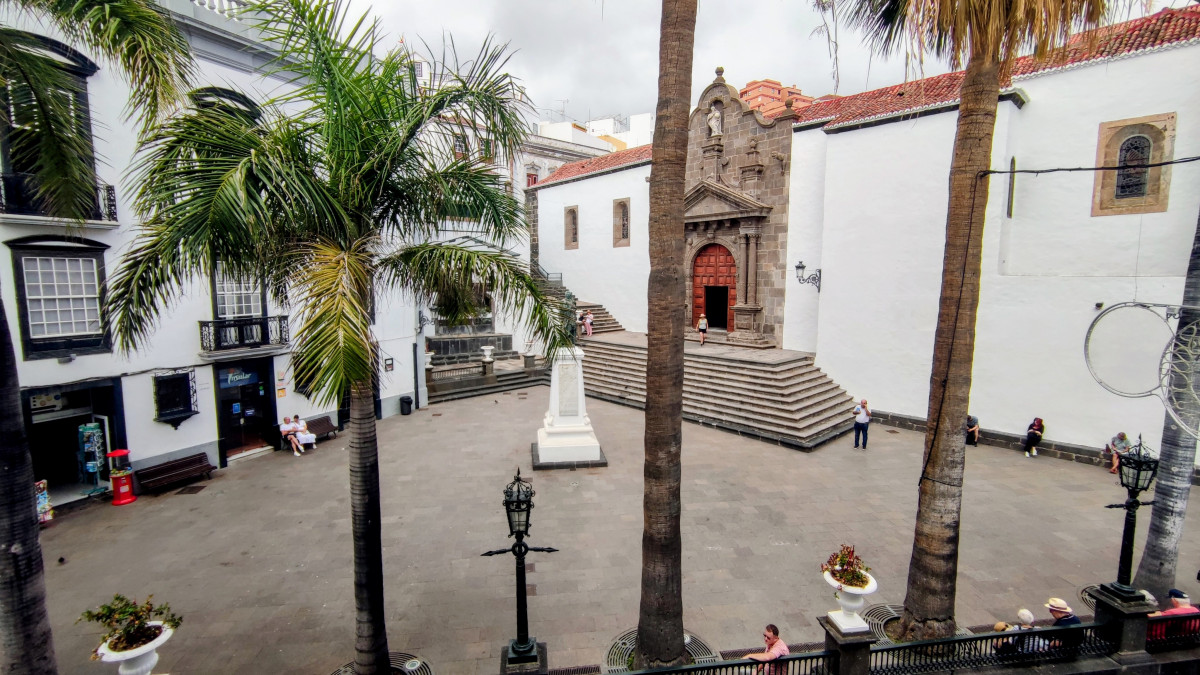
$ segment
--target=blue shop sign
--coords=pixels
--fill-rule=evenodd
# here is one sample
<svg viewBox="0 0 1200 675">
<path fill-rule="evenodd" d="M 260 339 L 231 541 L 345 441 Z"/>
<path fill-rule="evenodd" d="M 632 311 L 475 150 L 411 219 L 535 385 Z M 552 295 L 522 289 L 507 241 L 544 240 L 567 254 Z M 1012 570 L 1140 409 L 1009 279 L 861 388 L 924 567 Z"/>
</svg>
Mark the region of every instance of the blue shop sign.
<svg viewBox="0 0 1200 675">
<path fill-rule="evenodd" d="M 244 371 L 240 368 L 235 367 L 219 370 L 219 388 L 231 388 L 246 385 L 258 383 L 258 373 L 254 371 Z"/>
</svg>

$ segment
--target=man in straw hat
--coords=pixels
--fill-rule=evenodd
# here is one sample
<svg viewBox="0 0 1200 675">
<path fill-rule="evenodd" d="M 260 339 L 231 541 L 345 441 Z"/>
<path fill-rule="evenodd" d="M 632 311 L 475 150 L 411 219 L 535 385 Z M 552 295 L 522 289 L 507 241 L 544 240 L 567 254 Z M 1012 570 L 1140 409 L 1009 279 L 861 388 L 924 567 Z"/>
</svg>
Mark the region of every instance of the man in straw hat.
<svg viewBox="0 0 1200 675">
<path fill-rule="evenodd" d="M 1048 609 L 1050 613 L 1055 619 L 1053 626 L 1061 626 L 1076 625 L 1081 623 L 1080 619 L 1074 614 L 1072 609 L 1063 599 L 1059 598 L 1051 597 L 1044 606 Z"/>
</svg>

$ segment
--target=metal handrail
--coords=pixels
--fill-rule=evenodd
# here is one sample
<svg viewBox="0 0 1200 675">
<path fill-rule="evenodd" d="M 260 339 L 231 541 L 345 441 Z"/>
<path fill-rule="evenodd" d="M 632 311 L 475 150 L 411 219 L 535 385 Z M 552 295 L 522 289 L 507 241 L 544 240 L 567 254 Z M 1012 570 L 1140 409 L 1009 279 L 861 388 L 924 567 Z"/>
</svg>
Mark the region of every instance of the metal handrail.
<svg viewBox="0 0 1200 675">
<path fill-rule="evenodd" d="M 269 345 L 281 346 L 290 344 L 290 334 L 287 315 L 278 316 L 252 317 L 206 321 L 198 321 L 202 351 L 211 352 L 242 348 L 251 348 Z"/>
<path fill-rule="evenodd" d="M 626 675 L 652 674 L 656 675 L 700 673 L 706 675 L 742 675 L 754 673 L 760 665 L 764 666 L 763 675 L 813 675 L 836 672 L 836 652 L 823 651 L 790 655 L 775 659 L 766 664 L 762 662 L 749 659 L 722 661 L 639 671 L 629 671 Z"/>
<path fill-rule="evenodd" d="M 42 200 L 37 195 L 34 187 L 35 175 L 27 173 L 0 174 L 0 213 L 19 215 L 50 216 L 50 212 Z M 117 211 L 115 186 L 99 183 L 95 187 L 92 210 L 87 216 L 87 220 L 117 222 Z"/>
<path fill-rule="evenodd" d="M 871 649 L 870 672 L 874 674 L 895 675 L 917 675 L 923 673 L 1004 665 L 1031 665 L 1074 660 L 1080 656 L 1113 654 L 1117 648 L 1116 642 L 1107 634 L 1104 623 L 1079 624 L 1079 625 L 951 637 L 875 647 Z"/>
<path fill-rule="evenodd" d="M 1148 618 L 1146 642 L 1146 651 L 1151 652 L 1158 652 L 1192 648 L 1200 646 L 1200 614 L 1184 614 L 1153 617 Z"/>
</svg>

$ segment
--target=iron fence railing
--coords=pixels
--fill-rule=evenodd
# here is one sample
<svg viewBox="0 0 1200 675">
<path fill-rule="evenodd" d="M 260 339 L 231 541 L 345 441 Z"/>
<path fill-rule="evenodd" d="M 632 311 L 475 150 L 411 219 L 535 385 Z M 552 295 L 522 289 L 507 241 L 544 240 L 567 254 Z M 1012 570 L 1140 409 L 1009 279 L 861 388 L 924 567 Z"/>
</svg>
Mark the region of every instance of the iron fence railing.
<svg viewBox="0 0 1200 675">
<path fill-rule="evenodd" d="M 755 675 L 759 666 L 763 666 L 763 675 L 824 675 L 836 672 L 836 653 L 823 651 L 790 655 L 765 663 L 747 659 L 731 661 L 724 661 L 642 671 L 630 671 L 627 675 L 639 675 L 643 673 L 652 673 L 656 675 Z"/>
<path fill-rule="evenodd" d="M 562 285 L 562 273 L 549 273 L 539 263 L 535 263 L 531 270 L 532 276 L 538 279 L 553 285 Z"/>
<path fill-rule="evenodd" d="M 290 338 L 287 315 L 280 316 L 252 317 L 199 322 L 201 345 L 203 351 L 210 352 L 241 348 L 259 347 L 266 345 L 286 345 L 290 343 Z"/>
<path fill-rule="evenodd" d="M 992 666 L 1009 665 L 1028 666 L 1073 660 L 1081 656 L 1110 654 L 1116 652 L 1116 644 L 1105 632 L 1103 624 L 1094 624 L 961 636 L 878 647 L 871 650 L 870 672 L 874 674 L 897 675 L 913 675 L 938 671 L 969 670 Z"/>
<path fill-rule="evenodd" d="M 32 173 L 0 174 L 0 211 L 7 214 L 45 216 L 50 214 L 43 201 L 37 197 Z M 117 222 L 117 211 L 115 186 L 97 183 L 91 212 L 87 216 L 87 220 Z"/>
<path fill-rule="evenodd" d="M 454 380 L 479 378 L 484 376 L 483 364 L 479 362 L 469 364 L 452 368 L 436 369 L 432 371 L 431 379 L 436 382 L 442 382 Z"/>
<path fill-rule="evenodd" d="M 1150 652 L 1158 652 L 1192 648 L 1200 646 L 1200 614 L 1187 614 L 1155 617 L 1148 618 L 1146 650 Z"/>
</svg>

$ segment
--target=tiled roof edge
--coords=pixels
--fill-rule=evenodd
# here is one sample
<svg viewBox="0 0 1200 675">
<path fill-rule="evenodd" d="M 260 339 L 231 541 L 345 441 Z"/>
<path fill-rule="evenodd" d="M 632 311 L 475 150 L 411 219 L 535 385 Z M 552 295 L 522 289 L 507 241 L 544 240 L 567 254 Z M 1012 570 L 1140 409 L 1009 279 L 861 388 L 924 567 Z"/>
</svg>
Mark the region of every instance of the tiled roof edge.
<svg viewBox="0 0 1200 675">
<path fill-rule="evenodd" d="M 1062 72 L 1146 55 L 1200 44 L 1200 37 L 1193 38 L 1146 48 L 1134 51 L 1124 52 L 1112 55 L 1094 58 L 1038 70 L 1028 73 L 1012 76 L 1012 82 L 1035 78 L 1040 76 Z"/>
<path fill-rule="evenodd" d="M 591 172 L 584 173 L 558 180 L 542 182 L 536 184 L 525 189 L 526 192 L 533 190 L 537 190 L 543 187 L 553 187 L 573 182 L 587 178 L 591 178 L 645 165 L 652 164 L 652 157 L 647 159 L 637 160 L 629 163 Z"/>
<path fill-rule="evenodd" d="M 851 119 L 841 123 L 827 125 L 822 128 L 827 133 L 838 133 L 864 127 L 873 126 L 890 121 L 901 121 L 934 113 L 945 112 L 957 109 L 960 103 L 960 97 L 944 100 L 899 111 L 895 111 L 867 117 Z M 1029 99 L 1023 90 L 1009 87 L 1001 90 L 997 101 L 1011 101 L 1020 109 Z"/>
</svg>

